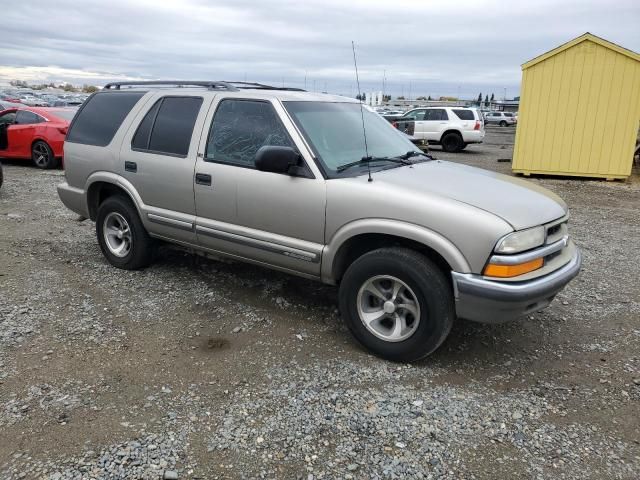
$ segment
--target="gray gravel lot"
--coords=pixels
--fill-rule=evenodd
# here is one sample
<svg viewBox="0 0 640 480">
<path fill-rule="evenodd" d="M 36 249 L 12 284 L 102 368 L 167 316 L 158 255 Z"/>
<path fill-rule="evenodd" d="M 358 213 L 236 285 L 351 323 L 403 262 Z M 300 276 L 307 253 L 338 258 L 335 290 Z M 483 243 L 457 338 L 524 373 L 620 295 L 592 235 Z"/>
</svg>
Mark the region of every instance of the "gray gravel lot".
<svg viewBox="0 0 640 480">
<path fill-rule="evenodd" d="M 431 478 L 634 479 L 640 476 L 640 183 L 637 173 L 627 182 L 539 178 L 531 179 L 562 195 L 571 208 L 571 232 L 584 254 L 584 270 L 548 309 L 515 323 L 492 327 L 459 320 L 446 344 L 430 358 L 415 365 L 394 364 L 373 357 L 359 348 L 339 319 L 334 288 L 243 264 L 208 260 L 163 246 L 154 265 L 144 271 L 126 272 L 109 267 L 99 251 L 91 221 L 81 222 L 59 202 L 54 186 L 63 179 L 63 171 L 41 171 L 19 162 L 4 165 L 5 182 L 0 192 L 0 479 L 192 479 L 243 478 L 358 479 Z M 513 128 L 488 128 L 487 142 L 455 155 L 432 149 L 436 157 L 507 173 L 512 152 Z"/>
</svg>

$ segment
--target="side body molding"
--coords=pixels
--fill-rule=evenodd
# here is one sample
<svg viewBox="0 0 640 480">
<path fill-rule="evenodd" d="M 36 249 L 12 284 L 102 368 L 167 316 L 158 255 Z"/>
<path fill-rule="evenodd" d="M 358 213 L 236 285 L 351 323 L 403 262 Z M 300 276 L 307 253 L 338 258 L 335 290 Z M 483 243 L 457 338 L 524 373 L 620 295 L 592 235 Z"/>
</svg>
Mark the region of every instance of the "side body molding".
<svg viewBox="0 0 640 480">
<path fill-rule="evenodd" d="M 323 250 L 321 272 L 322 282 L 336 284 L 335 271 L 335 260 L 341 246 L 352 237 L 363 234 L 376 234 L 391 235 L 408 239 L 421 243 L 437 252 L 444 258 L 454 271 L 462 273 L 470 273 L 471 269 L 468 262 L 464 256 L 452 242 L 438 233 L 416 224 L 386 219 L 374 218 L 367 218 L 354 221 L 340 227 L 331 238 Z"/>
</svg>

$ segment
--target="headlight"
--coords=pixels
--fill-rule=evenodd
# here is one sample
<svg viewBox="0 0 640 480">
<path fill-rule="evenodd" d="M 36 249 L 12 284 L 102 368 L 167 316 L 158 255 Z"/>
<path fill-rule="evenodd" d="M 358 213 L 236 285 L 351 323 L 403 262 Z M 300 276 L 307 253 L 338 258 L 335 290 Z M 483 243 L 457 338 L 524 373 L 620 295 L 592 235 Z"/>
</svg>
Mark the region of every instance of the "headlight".
<svg viewBox="0 0 640 480">
<path fill-rule="evenodd" d="M 545 240 L 545 230 L 543 226 L 539 226 L 530 229 L 514 232 L 503 237 L 498 243 L 495 249 L 496 253 L 510 254 L 517 253 L 532 249 L 543 244 Z"/>
</svg>

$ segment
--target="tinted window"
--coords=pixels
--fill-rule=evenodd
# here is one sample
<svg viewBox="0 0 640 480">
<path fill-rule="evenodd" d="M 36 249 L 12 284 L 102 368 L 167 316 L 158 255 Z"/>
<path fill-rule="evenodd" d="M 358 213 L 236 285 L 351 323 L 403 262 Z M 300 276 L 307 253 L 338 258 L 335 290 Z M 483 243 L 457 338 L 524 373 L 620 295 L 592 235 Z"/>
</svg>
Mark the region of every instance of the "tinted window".
<svg viewBox="0 0 640 480">
<path fill-rule="evenodd" d="M 2 124 L 9 123 L 9 124 L 14 122 L 16 116 L 16 112 L 10 112 L 0 116 L 0 124 Z"/>
<path fill-rule="evenodd" d="M 109 144 L 125 118 L 145 92 L 113 92 L 109 93 L 98 93 L 91 97 L 83 106 L 74 119 L 66 140 L 72 142 L 100 146 L 105 146 Z"/>
<path fill-rule="evenodd" d="M 445 110 L 441 109 L 430 109 L 426 111 L 425 120 L 433 121 L 442 120 L 448 120 L 448 116 Z"/>
<path fill-rule="evenodd" d="M 203 99 L 199 97 L 164 97 L 160 106 L 152 129 L 149 144 L 149 151 L 158 152 L 182 156 L 187 156 L 195 122 L 199 112 Z"/>
<path fill-rule="evenodd" d="M 163 99 L 159 99 L 153 106 L 145 116 L 139 126 L 132 140 L 132 149 L 148 150 L 151 130 L 161 103 Z"/>
<path fill-rule="evenodd" d="M 19 110 L 15 117 L 15 124 L 23 125 L 40 123 L 43 119 L 39 116 L 32 112 L 24 110 Z"/>
<path fill-rule="evenodd" d="M 211 126 L 205 156 L 206 160 L 253 167 L 257 150 L 263 146 L 282 146 L 295 147 L 271 104 L 267 102 L 242 100 L 223 100 L 218 107 Z"/>
<path fill-rule="evenodd" d="M 511 113 L 504 113 L 503 115 L 506 117 L 513 117 L 513 114 Z"/>
<path fill-rule="evenodd" d="M 454 109 L 453 110 L 453 111 L 458 118 L 462 120 L 473 120 L 475 119 L 474 114 L 472 110 Z"/>
</svg>

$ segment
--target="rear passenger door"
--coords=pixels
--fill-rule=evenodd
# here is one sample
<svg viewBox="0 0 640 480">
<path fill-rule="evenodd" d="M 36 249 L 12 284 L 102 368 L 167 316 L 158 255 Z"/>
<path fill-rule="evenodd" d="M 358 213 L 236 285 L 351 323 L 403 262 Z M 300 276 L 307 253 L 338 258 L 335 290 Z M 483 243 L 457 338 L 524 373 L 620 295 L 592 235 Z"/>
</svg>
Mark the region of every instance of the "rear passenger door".
<svg viewBox="0 0 640 480">
<path fill-rule="evenodd" d="M 195 193 L 197 214 L 196 229 L 199 243 L 208 249 L 281 268 L 318 276 L 320 272 L 320 262 L 324 239 L 326 193 L 325 182 L 318 170 L 279 102 L 255 98 L 241 98 L 227 97 L 215 102 L 207 121 L 207 136 L 203 134 L 195 177 Z M 285 146 L 297 149 L 304 158 L 304 175 L 298 176 L 260 171 L 255 168 L 255 154 L 261 146 Z"/>
<path fill-rule="evenodd" d="M 445 109 L 441 109 L 433 108 L 426 111 L 424 124 L 425 138 L 432 141 L 440 141 L 442 133 L 446 128 L 449 120 Z"/>
<path fill-rule="evenodd" d="M 192 95 L 168 95 L 156 94 L 144 107 L 133 122 L 123 141 L 120 158 L 121 175 L 134 185 L 142 199 L 145 219 L 149 231 L 155 235 L 190 243 L 195 242 L 194 224 L 195 220 L 195 208 L 193 184 L 197 148 L 207 108 L 203 108 L 205 100 L 202 96 Z"/>
</svg>

